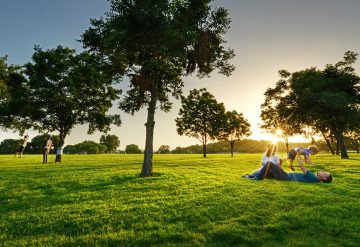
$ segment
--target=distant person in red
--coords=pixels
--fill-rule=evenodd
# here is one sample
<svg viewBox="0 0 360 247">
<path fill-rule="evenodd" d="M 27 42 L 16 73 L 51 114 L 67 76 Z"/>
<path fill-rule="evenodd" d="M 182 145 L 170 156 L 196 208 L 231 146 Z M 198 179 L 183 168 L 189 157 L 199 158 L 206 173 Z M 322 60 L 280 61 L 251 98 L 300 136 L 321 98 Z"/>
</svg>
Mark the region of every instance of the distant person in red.
<svg viewBox="0 0 360 247">
<path fill-rule="evenodd" d="M 47 140 L 44 143 L 42 148 L 43 158 L 43 164 L 47 164 L 48 162 L 48 155 L 51 149 L 52 145 L 52 141 L 50 135 Z"/>
<path fill-rule="evenodd" d="M 25 135 L 23 139 L 21 141 L 20 145 L 15 154 L 14 159 L 18 154 L 20 159 L 21 158 L 24 150 L 27 144 L 29 139 L 29 135 L 27 135 L 29 134 Z"/>
</svg>

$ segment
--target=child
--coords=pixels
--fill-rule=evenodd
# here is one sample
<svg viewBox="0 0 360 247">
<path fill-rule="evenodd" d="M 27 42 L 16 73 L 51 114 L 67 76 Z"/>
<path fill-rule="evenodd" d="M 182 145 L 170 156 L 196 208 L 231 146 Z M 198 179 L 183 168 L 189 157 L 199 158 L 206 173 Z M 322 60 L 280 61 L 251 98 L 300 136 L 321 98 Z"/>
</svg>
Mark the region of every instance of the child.
<svg viewBox="0 0 360 247">
<path fill-rule="evenodd" d="M 262 158 L 262 159 L 261 163 L 263 167 L 264 166 L 268 163 L 269 163 L 269 161 L 274 164 L 280 167 L 281 167 L 281 165 L 284 160 L 282 159 L 280 159 L 279 155 L 275 153 L 276 151 L 276 145 L 274 144 L 269 144 Z"/>
<path fill-rule="evenodd" d="M 302 155 L 304 155 L 304 159 L 307 164 L 309 164 L 316 165 L 311 161 L 310 156 L 310 155 L 314 155 L 319 153 L 318 148 L 314 145 L 312 145 L 307 148 L 299 147 L 294 148 L 289 151 L 288 158 L 290 161 L 290 165 L 288 166 L 291 170 L 295 171 L 294 167 L 293 166 L 293 162 L 297 154 Z"/>
</svg>

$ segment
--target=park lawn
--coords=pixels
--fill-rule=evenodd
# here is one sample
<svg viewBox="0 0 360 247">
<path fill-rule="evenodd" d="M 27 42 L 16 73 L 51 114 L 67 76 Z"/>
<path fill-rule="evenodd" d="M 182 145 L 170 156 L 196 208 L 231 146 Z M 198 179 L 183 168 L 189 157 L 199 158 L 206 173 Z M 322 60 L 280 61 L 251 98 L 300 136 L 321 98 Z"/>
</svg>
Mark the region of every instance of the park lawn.
<svg viewBox="0 0 360 247">
<path fill-rule="evenodd" d="M 309 168 L 313 171 L 324 170 L 333 173 L 333 184 L 309 184 L 297 182 L 269 180 L 257 181 L 245 179 L 241 176 L 259 167 L 260 154 L 236 154 L 232 159 L 228 154 L 214 155 L 210 154 L 205 160 L 200 154 L 188 155 L 154 155 L 154 177 L 144 179 L 139 177 L 143 155 L 108 154 L 107 155 L 64 155 L 62 164 L 51 163 L 46 165 L 41 164 L 42 157 L 38 155 L 26 155 L 21 159 L 8 155 L 0 155 L 0 246 L 234 246 L 360 246 L 360 154 L 350 154 L 350 160 L 341 160 L 339 156 L 317 155 L 312 159 L 318 166 Z M 50 160 L 56 159 L 51 155 Z"/>
</svg>

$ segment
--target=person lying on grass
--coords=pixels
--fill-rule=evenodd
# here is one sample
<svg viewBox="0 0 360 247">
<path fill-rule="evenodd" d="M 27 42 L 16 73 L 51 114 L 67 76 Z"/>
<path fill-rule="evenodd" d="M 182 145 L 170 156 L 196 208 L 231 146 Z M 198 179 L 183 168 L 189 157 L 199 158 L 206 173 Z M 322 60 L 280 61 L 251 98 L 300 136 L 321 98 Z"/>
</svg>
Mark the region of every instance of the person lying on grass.
<svg viewBox="0 0 360 247">
<path fill-rule="evenodd" d="M 296 172 L 287 173 L 279 166 L 270 162 L 266 164 L 260 169 L 257 170 L 251 174 L 247 174 L 242 177 L 251 179 L 260 180 L 266 178 L 271 178 L 281 180 L 299 181 L 302 182 L 314 183 L 318 182 L 329 183 L 332 181 L 332 175 L 327 172 L 320 171 L 314 174 L 306 168 L 303 162 L 298 153 L 296 156 L 299 166 L 303 173 L 294 173 Z"/>
</svg>

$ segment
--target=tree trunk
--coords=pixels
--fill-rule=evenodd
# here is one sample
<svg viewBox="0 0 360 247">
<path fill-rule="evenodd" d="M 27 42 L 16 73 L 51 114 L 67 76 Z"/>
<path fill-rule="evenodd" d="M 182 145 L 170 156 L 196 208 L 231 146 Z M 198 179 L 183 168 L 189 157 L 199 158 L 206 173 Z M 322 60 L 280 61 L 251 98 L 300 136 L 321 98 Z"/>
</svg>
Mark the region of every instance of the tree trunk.
<svg viewBox="0 0 360 247">
<path fill-rule="evenodd" d="M 342 132 L 338 132 L 337 135 L 338 139 L 339 147 L 341 151 L 341 158 L 344 159 L 349 159 L 349 156 L 348 156 L 344 140 Z"/>
<path fill-rule="evenodd" d="M 60 133 L 60 137 L 59 146 L 56 151 L 56 156 L 55 163 L 61 163 L 62 159 L 63 148 L 64 148 L 66 134 L 62 133 Z"/>
<path fill-rule="evenodd" d="M 336 140 L 336 155 L 339 155 L 340 153 L 340 141 L 338 135 L 336 137 L 337 142 Z"/>
<path fill-rule="evenodd" d="M 206 158 L 206 144 L 207 143 L 203 144 L 203 158 Z"/>
<path fill-rule="evenodd" d="M 330 150 L 333 156 L 334 154 L 335 156 L 335 153 L 333 147 L 332 147 L 330 142 L 329 141 L 326 137 L 324 133 L 322 132 L 321 132 L 326 142 L 328 147 Z"/>
<path fill-rule="evenodd" d="M 233 156 L 234 142 L 232 141 L 230 142 L 231 150 L 231 157 L 233 157 Z"/>
<path fill-rule="evenodd" d="M 287 150 L 287 154 L 289 154 L 289 145 L 288 138 L 283 139 L 285 140 L 286 150 Z"/>
<path fill-rule="evenodd" d="M 156 83 L 153 83 L 152 88 L 151 94 L 151 98 L 148 109 L 147 121 L 145 125 L 146 127 L 146 138 L 144 154 L 144 159 L 142 169 L 140 176 L 143 177 L 148 177 L 153 175 L 152 165 L 153 155 L 153 143 L 154 129 L 155 123 L 154 119 L 156 107 L 157 99 L 158 95 L 157 94 L 157 90 Z"/>
</svg>

